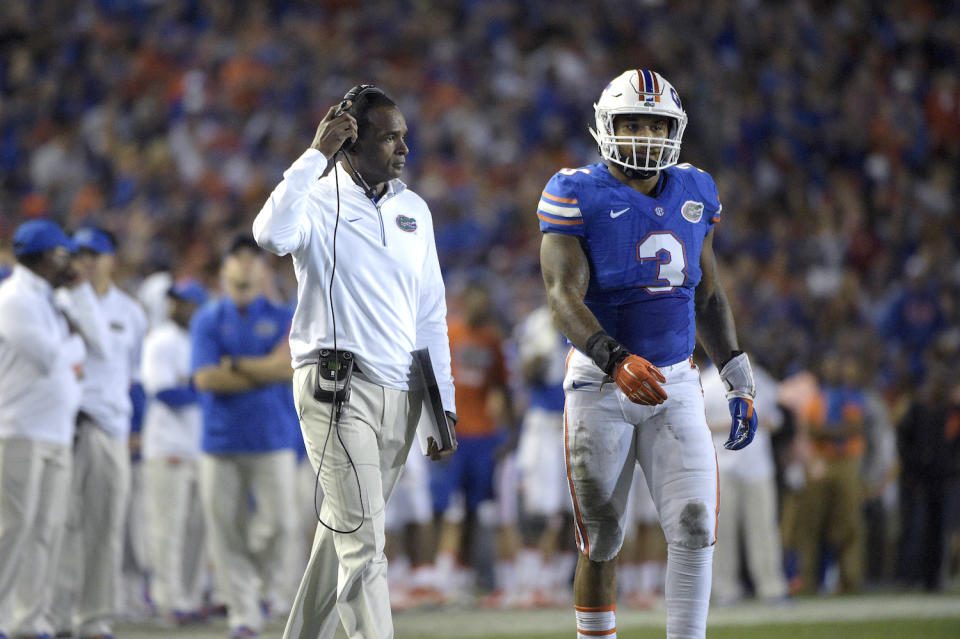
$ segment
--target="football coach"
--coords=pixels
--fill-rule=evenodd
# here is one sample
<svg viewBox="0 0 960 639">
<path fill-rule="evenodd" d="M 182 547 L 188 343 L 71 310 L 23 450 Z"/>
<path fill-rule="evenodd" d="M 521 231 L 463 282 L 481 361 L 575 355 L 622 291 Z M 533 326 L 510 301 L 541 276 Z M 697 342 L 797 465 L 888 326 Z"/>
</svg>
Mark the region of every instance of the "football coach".
<svg viewBox="0 0 960 639">
<path fill-rule="evenodd" d="M 254 237 L 261 246 L 277 255 L 291 254 L 298 283 L 298 300 L 290 333 L 294 396 L 307 450 L 324 496 L 311 555 L 283 635 L 284 639 L 333 638 L 338 614 L 347 636 L 384 639 L 393 636 L 384 551 L 384 510 L 405 460 L 421 417 L 424 395 L 411 352 L 428 347 L 449 424 L 456 421 L 446 317 L 445 293 L 436 250 L 432 219 L 427 204 L 400 180 L 408 152 L 405 118 L 388 94 L 369 84 L 352 88 L 321 120 L 311 146 L 290 166 L 253 223 Z M 432 441 L 427 454 L 437 460 L 455 451 L 455 442 L 444 451 Z"/>
</svg>

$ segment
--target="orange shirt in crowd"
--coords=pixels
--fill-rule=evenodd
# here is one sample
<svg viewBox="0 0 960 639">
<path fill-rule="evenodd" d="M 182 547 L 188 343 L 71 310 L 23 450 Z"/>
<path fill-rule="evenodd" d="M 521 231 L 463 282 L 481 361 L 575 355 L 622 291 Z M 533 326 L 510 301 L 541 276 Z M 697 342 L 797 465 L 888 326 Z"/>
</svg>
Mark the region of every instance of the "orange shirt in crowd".
<svg viewBox="0 0 960 639">
<path fill-rule="evenodd" d="M 840 409 L 840 422 L 844 425 L 859 425 L 859 432 L 845 437 L 820 439 L 815 437 L 814 444 L 814 449 L 823 459 L 849 459 L 862 457 L 865 447 L 863 428 L 865 418 L 863 406 L 853 402 L 846 402 Z M 806 410 L 806 419 L 808 426 L 813 433 L 821 432 L 828 433 L 831 425 L 828 415 L 827 400 L 823 393 L 819 393 L 810 402 Z"/>
<path fill-rule="evenodd" d="M 456 429 L 458 437 L 473 437 L 488 436 L 498 431 L 496 417 L 490 413 L 490 392 L 507 385 L 507 373 L 499 335 L 493 327 L 485 326 L 474 329 L 459 319 L 451 319 L 448 326 L 458 419 Z"/>
</svg>

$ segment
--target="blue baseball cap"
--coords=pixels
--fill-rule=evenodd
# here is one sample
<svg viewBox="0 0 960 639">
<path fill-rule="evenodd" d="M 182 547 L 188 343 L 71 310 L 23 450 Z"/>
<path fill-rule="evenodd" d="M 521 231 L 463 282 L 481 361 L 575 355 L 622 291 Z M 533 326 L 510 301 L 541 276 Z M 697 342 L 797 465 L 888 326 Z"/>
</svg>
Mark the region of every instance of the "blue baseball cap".
<svg viewBox="0 0 960 639">
<path fill-rule="evenodd" d="M 168 295 L 175 298 L 198 305 L 202 305 L 207 300 L 207 295 L 203 286 L 193 280 L 186 280 L 169 287 Z"/>
<path fill-rule="evenodd" d="M 113 241 L 109 235 L 101 229 L 94 227 L 83 227 L 75 232 L 73 236 L 73 241 L 78 249 L 86 249 L 98 254 L 115 254 L 116 250 Z"/>
<path fill-rule="evenodd" d="M 14 254 L 18 257 L 43 252 L 61 246 L 67 248 L 70 252 L 75 252 L 75 244 L 66 234 L 56 222 L 48 219 L 39 219 L 25 222 L 16 229 L 13 239 Z"/>
</svg>

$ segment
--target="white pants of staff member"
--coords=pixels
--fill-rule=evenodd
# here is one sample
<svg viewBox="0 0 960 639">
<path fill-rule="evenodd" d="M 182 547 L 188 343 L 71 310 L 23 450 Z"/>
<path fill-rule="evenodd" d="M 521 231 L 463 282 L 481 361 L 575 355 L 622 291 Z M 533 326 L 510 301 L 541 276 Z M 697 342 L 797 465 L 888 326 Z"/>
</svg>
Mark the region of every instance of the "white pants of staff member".
<svg viewBox="0 0 960 639">
<path fill-rule="evenodd" d="M 150 586 L 151 600 L 159 611 L 167 614 L 196 611 L 201 608 L 206 564 L 206 544 L 199 490 L 199 460 L 193 459 L 158 457 L 143 461 L 145 510 L 151 577 Z"/>
<path fill-rule="evenodd" d="M 121 574 L 122 547 L 128 494 L 130 489 L 130 460 L 127 442 L 114 438 L 89 418 L 81 416 L 78 420 L 72 476 L 72 492 L 65 536 L 57 573 L 53 609 L 54 626 L 59 633 L 73 628 L 76 635 L 84 637 L 110 633 L 116 616 Z"/>
<path fill-rule="evenodd" d="M 51 603 L 57 558 L 61 545 L 67 510 L 67 501 L 70 489 L 71 453 L 69 446 L 23 438 L 0 438 L 0 630 L 14 636 L 53 633 L 47 617 Z"/>
<path fill-rule="evenodd" d="M 219 593 L 228 606 L 228 623 L 231 628 L 245 626 L 259 631 L 265 621 L 260 603 L 264 602 L 284 608 L 290 603 L 274 600 L 278 592 L 292 592 L 295 581 L 293 564 L 296 560 L 296 545 L 298 518 L 296 512 L 295 453 L 287 448 L 263 453 L 200 455 L 200 483 L 201 499 Z"/>
<path fill-rule="evenodd" d="M 118 608 L 119 616 L 126 621 L 144 621 L 153 616 L 153 608 L 148 598 L 149 542 L 147 537 L 143 472 L 143 461 L 131 459 L 130 490 L 128 495 L 123 536 L 121 569 L 122 575 L 120 587 Z"/>
<path fill-rule="evenodd" d="M 284 639 L 329 639 L 334 636 L 338 615 L 348 638 L 386 639 L 394 636 L 387 582 L 387 562 L 384 552 L 385 505 L 391 495 L 415 434 L 421 411 L 422 392 L 408 392 L 381 387 L 357 376 L 353 377 L 351 399 L 343 411 L 338 432 L 330 432 L 330 404 L 315 401 L 311 392 L 315 384 L 316 366 L 306 366 L 294 371 L 294 396 L 309 458 L 319 474 L 324 496 L 320 514 L 324 523 L 339 530 L 356 530 L 351 533 L 335 533 L 320 525 L 315 536 L 310 559 L 283 635 Z"/>
<path fill-rule="evenodd" d="M 713 567 L 713 600 L 719 604 L 731 603 L 743 596 L 740 580 L 741 547 L 740 538 L 742 534 L 748 571 L 758 598 L 772 600 L 784 597 L 787 593 L 776 509 L 776 489 L 774 477 L 742 478 L 733 473 L 720 471 L 720 499 L 722 510 L 719 520 Z"/>
</svg>

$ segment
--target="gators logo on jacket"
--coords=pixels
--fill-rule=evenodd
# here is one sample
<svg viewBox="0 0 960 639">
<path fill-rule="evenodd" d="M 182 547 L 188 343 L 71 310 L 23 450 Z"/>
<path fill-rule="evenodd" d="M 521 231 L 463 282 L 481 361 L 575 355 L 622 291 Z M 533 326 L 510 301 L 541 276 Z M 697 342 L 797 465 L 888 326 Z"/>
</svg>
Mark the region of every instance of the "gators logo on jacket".
<svg viewBox="0 0 960 639">
<path fill-rule="evenodd" d="M 417 226 L 416 219 L 402 215 L 398 215 L 396 218 L 396 223 L 400 229 L 406 232 L 412 232 L 416 230 Z"/>
</svg>

